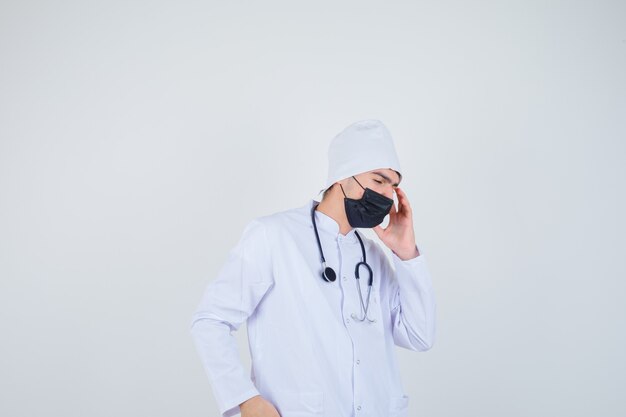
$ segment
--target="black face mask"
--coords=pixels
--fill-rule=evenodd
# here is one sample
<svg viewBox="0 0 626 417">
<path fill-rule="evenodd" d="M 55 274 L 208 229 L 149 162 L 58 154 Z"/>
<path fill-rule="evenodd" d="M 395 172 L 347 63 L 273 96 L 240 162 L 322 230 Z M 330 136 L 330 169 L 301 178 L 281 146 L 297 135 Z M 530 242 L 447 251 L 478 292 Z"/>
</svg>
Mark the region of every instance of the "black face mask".
<svg viewBox="0 0 626 417">
<path fill-rule="evenodd" d="M 344 201 L 345 209 L 348 221 L 352 227 L 365 228 L 371 228 L 381 224 L 393 205 L 394 200 L 387 197 L 368 188 L 364 188 L 353 175 L 353 177 L 365 191 L 363 195 L 360 199 L 352 199 L 347 197 L 340 183 L 340 186 L 344 195 Z"/>
</svg>

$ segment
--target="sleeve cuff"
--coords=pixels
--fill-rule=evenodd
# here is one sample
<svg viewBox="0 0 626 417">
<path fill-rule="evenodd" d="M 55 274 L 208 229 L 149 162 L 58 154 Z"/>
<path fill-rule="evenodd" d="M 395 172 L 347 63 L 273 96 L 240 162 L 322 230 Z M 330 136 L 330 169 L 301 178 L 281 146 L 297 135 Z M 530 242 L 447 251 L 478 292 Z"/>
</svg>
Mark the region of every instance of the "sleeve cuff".
<svg viewBox="0 0 626 417">
<path fill-rule="evenodd" d="M 428 288 L 432 286 L 432 280 L 430 274 L 427 260 L 424 254 L 418 247 L 419 255 L 413 258 L 407 260 L 403 260 L 400 258 L 392 251 L 392 256 L 396 272 L 400 285 L 404 285 L 407 280 L 415 282 L 422 289 Z"/>
<path fill-rule="evenodd" d="M 391 251 L 394 261 L 397 262 L 401 263 L 405 265 L 410 265 L 419 262 L 423 259 L 423 254 L 421 250 L 416 245 L 415 247 L 418 252 L 417 256 L 406 260 L 402 260 L 395 252 Z"/>
<path fill-rule="evenodd" d="M 239 405 L 245 401 L 255 396 L 260 394 L 256 388 L 253 388 L 240 395 L 233 398 L 230 402 L 221 406 L 220 411 L 223 417 L 231 417 L 240 414 L 240 409 Z"/>
</svg>

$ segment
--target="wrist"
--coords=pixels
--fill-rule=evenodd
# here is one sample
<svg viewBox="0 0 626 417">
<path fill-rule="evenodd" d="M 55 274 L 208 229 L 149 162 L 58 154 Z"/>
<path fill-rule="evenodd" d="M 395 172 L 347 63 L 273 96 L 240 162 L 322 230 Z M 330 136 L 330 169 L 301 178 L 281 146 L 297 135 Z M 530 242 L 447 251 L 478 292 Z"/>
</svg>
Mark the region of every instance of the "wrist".
<svg viewBox="0 0 626 417">
<path fill-rule="evenodd" d="M 258 398 L 256 397 L 260 397 L 260 395 L 256 395 L 252 397 L 251 397 L 240 404 L 239 405 L 240 408 L 244 408 L 250 403 L 248 402 L 252 402 Z"/>
<path fill-rule="evenodd" d="M 397 252 L 396 255 L 403 261 L 413 259 L 419 256 L 420 254 L 418 249 L 417 246 L 413 246 L 412 250 Z"/>
</svg>

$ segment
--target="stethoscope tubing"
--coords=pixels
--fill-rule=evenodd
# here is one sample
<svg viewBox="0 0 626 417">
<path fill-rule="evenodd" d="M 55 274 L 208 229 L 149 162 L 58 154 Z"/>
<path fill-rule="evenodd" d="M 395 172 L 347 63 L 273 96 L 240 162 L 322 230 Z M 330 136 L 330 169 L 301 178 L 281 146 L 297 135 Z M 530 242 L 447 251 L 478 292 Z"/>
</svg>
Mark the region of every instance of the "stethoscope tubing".
<svg viewBox="0 0 626 417">
<path fill-rule="evenodd" d="M 366 253 L 362 239 L 355 229 L 355 234 L 359 241 L 362 253 L 362 261 L 358 262 L 355 267 L 355 281 L 359 296 L 361 309 L 364 315 L 360 318 L 353 313 L 352 318 L 362 322 L 367 320 L 372 323 L 376 321 L 375 319 L 371 319 L 367 316 L 370 303 L 370 298 L 373 281 L 373 272 L 366 260 Z M 332 268 L 327 266 L 325 258 L 323 254 L 321 243 L 316 225 L 315 216 L 315 211 L 318 204 L 313 205 L 311 212 L 312 221 L 318 247 L 320 252 L 322 267 L 322 279 L 327 282 L 334 282 L 336 279 L 336 274 Z M 365 266 L 368 272 L 369 277 L 368 282 L 367 302 L 364 304 L 360 282 L 360 276 L 359 269 L 361 266 Z"/>
</svg>

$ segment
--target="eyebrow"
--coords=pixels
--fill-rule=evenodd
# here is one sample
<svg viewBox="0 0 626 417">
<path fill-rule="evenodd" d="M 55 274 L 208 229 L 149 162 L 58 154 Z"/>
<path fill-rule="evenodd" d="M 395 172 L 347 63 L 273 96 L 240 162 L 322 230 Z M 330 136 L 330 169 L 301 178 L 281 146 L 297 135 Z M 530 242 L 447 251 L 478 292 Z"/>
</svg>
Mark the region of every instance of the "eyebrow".
<svg viewBox="0 0 626 417">
<path fill-rule="evenodd" d="M 387 181 L 387 183 L 391 183 L 393 182 L 389 177 L 382 173 L 378 171 L 374 171 L 373 174 L 379 175 Z M 393 187 L 397 187 L 399 184 L 400 183 L 396 183 L 392 184 Z"/>
</svg>

